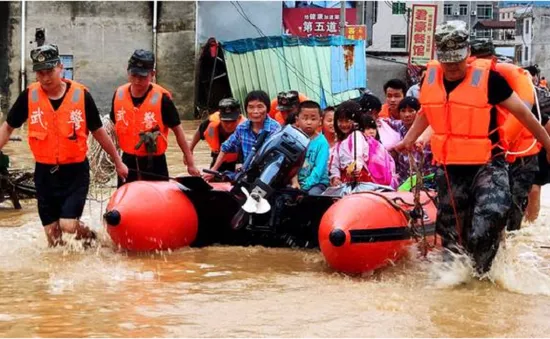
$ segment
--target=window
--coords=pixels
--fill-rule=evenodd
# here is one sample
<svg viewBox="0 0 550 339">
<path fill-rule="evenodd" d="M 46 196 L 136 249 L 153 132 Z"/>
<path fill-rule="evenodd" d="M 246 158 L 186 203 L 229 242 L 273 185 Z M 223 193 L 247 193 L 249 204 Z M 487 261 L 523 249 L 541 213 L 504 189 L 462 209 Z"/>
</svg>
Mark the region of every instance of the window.
<svg viewBox="0 0 550 339">
<path fill-rule="evenodd" d="M 405 3 L 397 2 L 393 2 L 392 5 L 392 14 L 395 15 L 399 15 L 406 14 L 406 5 Z"/>
<path fill-rule="evenodd" d="M 62 64 L 63 64 L 63 73 L 62 77 L 66 79 L 73 80 L 74 80 L 73 75 L 74 77 L 73 59 L 73 55 L 60 55 L 60 59 Z"/>
<path fill-rule="evenodd" d="M 480 19 L 492 19 L 493 14 L 493 10 L 492 5 L 477 5 L 477 18 Z"/>
<path fill-rule="evenodd" d="M 525 46 L 524 53 L 524 61 L 527 62 L 529 61 L 529 47 L 527 46 Z"/>
<path fill-rule="evenodd" d="M 444 4 L 444 15 L 452 15 L 452 11 L 453 5 L 451 4 Z"/>
<path fill-rule="evenodd" d="M 521 46 L 516 46 L 515 50 L 516 62 L 522 63 L 522 51 Z"/>
<path fill-rule="evenodd" d="M 373 23 L 374 25 L 377 21 L 378 11 L 378 1 L 374 1 L 373 4 Z"/>
<path fill-rule="evenodd" d="M 405 44 L 406 36 L 404 35 L 391 35 L 391 40 L 390 47 L 393 48 L 405 48 Z"/>
<path fill-rule="evenodd" d="M 475 32 L 476 38 L 491 38 L 492 36 L 492 31 L 490 30 L 476 30 Z"/>
<path fill-rule="evenodd" d="M 527 18 L 525 21 L 525 35 L 529 35 L 530 22 Z"/>
<path fill-rule="evenodd" d="M 520 36 L 523 35 L 524 23 L 523 25 L 524 20 L 522 19 L 518 19 L 520 20 L 516 20 L 516 35 Z"/>
<path fill-rule="evenodd" d="M 515 40 L 515 31 L 513 30 L 504 30 L 499 32 L 500 40 L 509 40 L 507 41 Z"/>
<path fill-rule="evenodd" d="M 459 13 L 461 16 L 465 16 L 468 15 L 468 5 L 466 4 L 460 4 L 459 9 Z"/>
</svg>

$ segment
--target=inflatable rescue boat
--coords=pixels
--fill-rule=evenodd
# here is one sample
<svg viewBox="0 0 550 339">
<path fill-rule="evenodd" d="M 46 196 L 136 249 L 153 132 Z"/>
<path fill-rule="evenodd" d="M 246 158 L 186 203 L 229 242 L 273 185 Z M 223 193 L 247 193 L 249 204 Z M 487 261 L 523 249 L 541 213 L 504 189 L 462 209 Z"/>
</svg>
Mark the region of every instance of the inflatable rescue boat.
<svg viewBox="0 0 550 339">
<path fill-rule="evenodd" d="M 121 248 L 132 251 L 171 250 L 187 246 L 202 247 L 216 244 L 248 246 L 320 248 L 328 264 L 336 270 L 349 273 L 359 273 L 380 268 L 400 258 L 413 242 L 420 226 L 424 235 L 434 236 L 435 204 L 426 192 L 422 194 L 417 205 L 411 192 L 397 192 L 390 187 L 373 184 L 362 184 L 352 188 L 330 189 L 320 195 L 309 195 L 302 191 L 288 188 L 291 179 L 302 166 L 309 139 L 303 132 L 291 126 L 287 126 L 267 139 L 262 134 L 244 165 L 245 170 L 236 174 L 227 172 L 214 174 L 226 182 L 209 184 L 199 177 L 179 177 L 167 182 L 138 181 L 123 185 L 111 196 L 104 218 L 107 230 L 113 242 Z"/>
</svg>

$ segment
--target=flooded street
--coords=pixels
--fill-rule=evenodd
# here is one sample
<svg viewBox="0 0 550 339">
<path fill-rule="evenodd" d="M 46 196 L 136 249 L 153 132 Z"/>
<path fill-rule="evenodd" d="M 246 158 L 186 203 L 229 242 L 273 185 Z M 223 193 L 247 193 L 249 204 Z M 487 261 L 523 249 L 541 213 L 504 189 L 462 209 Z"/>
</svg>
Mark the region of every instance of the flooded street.
<svg viewBox="0 0 550 339">
<path fill-rule="evenodd" d="M 64 248 L 48 249 L 34 201 L 27 202 L 21 211 L 14 211 L 9 201 L 1 205 L 0 214 L 0 336 L 5 337 L 246 337 L 252 336 L 308 337 L 545 337 L 550 331 L 550 251 L 540 246 L 550 246 L 550 189 L 543 190 L 543 208 L 536 224 L 528 226 L 506 241 L 506 248 L 500 251 L 491 274 L 493 281 L 472 281 L 456 287 L 443 286 L 433 276 L 438 274 L 450 281 L 464 273 L 459 270 L 439 273 L 429 261 L 411 258 L 371 277 L 352 278 L 331 272 L 318 251 L 228 247 L 216 247 L 143 255 L 130 255 L 113 249 L 101 222 L 101 215 L 107 203 L 92 201 L 86 206 L 83 221 L 99 232 L 104 246 L 84 251 L 74 241 Z M 32 156 L 24 141 L 9 143 L 3 151 L 10 156 L 12 166 L 32 166 Z M 174 176 L 185 171 L 181 154 L 172 135 L 169 160 L 170 173 Z M 205 143 L 201 142 L 195 151 L 198 168 L 207 167 L 211 159 Z M 192 137 L 197 122 L 184 123 L 188 140 Z"/>
</svg>

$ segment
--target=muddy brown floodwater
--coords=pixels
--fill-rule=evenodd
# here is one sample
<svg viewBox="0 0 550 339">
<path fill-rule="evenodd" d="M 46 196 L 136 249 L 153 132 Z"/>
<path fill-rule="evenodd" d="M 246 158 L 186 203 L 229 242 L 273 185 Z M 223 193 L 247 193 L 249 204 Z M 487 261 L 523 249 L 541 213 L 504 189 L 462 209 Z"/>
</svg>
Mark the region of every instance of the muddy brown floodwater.
<svg viewBox="0 0 550 339">
<path fill-rule="evenodd" d="M 216 247 L 139 255 L 128 255 L 113 248 L 101 223 L 101 216 L 106 204 L 90 200 L 82 219 L 101 234 L 103 246 L 84 251 L 74 241 L 64 248 L 48 249 L 33 200 L 25 203 L 22 211 L 14 211 L 8 201 L 1 205 L 0 213 L 0 335 L 4 337 L 179 337 L 183 336 L 228 337 L 264 336 L 397 337 L 544 337 L 550 333 L 550 249 L 540 248 L 550 244 L 550 193 L 545 190 L 541 215 L 537 223 L 527 226 L 506 241 L 506 248 L 500 251 L 491 273 L 492 281 L 469 280 L 464 284 L 454 284 L 470 274 L 466 266 L 447 271 L 438 268 L 436 257 L 422 260 L 412 257 L 372 276 L 351 278 L 331 271 L 318 251 L 229 247 Z M 15 166 L 33 166 L 27 142 L 11 142 L 4 148 Z M 184 172 L 181 153 L 172 137 L 169 152 L 169 166 L 172 175 Z M 203 169 L 210 161 L 208 149 L 201 142 L 196 153 L 197 162 Z M 189 140 L 198 122 L 185 122 L 185 129 Z"/>
</svg>

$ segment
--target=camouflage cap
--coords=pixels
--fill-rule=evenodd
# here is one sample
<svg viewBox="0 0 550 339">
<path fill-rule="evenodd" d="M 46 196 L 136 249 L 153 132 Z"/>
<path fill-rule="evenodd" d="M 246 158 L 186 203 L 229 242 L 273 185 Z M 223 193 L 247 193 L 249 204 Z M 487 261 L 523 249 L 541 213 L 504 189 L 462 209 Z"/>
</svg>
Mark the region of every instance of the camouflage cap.
<svg viewBox="0 0 550 339">
<path fill-rule="evenodd" d="M 57 66 L 60 62 L 58 46 L 54 44 L 46 44 L 44 45 L 32 50 L 30 54 L 33 64 L 33 71 L 38 71 L 43 70 L 52 69 Z"/>
<path fill-rule="evenodd" d="M 280 92 L 277 97 L 277 110 L 282 111 L 288 111 L 292 110 L 293 107 L 299 105 L 299 93 L 296 91 L 290 91 L 288 92 Z"/>
<path fill-rule="evenodd" d="M 495 49 L 494 45 L 492 41 L 487 39 L 477 39 L 473 41 L 470 44 L 471 55 L 479 58 L 484 57 L 491 56 L 495 55 Z"/>
<path fill-rule="evenodd" d="M 438 61 L 442 63 L 451 63 L 463 61 L 468 57 L 468 49 L 469 45 L 468 43 L 469 33 L 465 22 L 456 20 L 457 21 L 449 21 L 441 24 L 436 27 L 435 36 L 434 35 Z"/>
<path fill-rule="evenodd" d="M 239 119 L 240 114 L 240 105 L 238 101 L 232 98 L 223 98 L 219 103 L 220 121 L 234 121 Z"/>
</svg>

